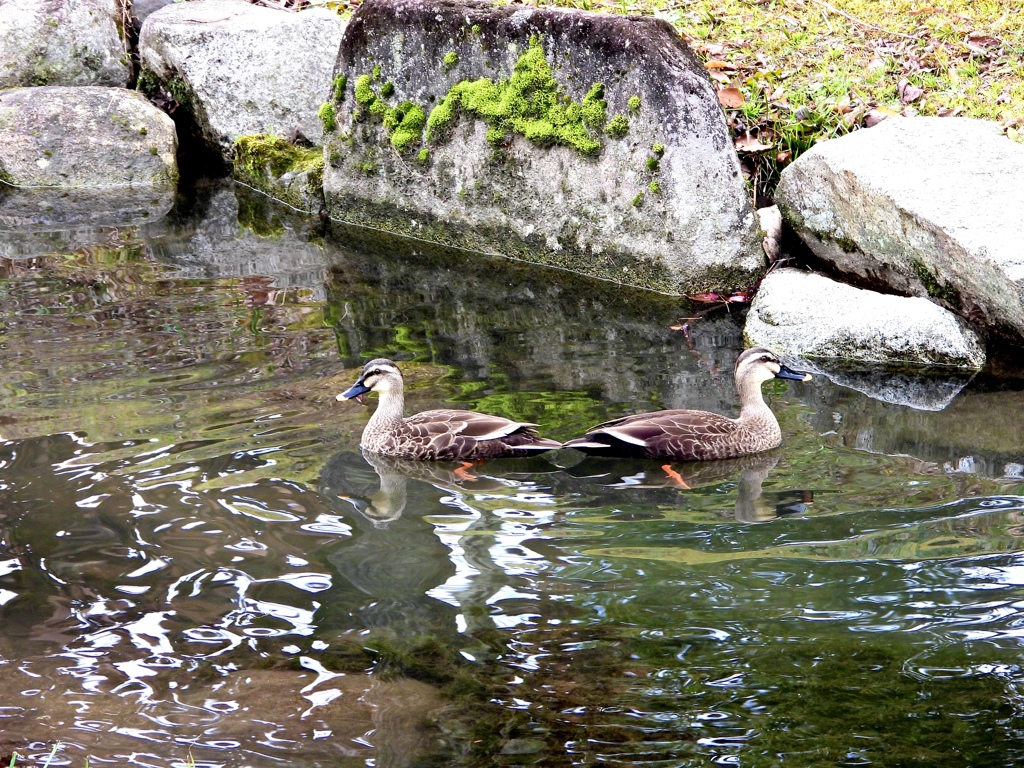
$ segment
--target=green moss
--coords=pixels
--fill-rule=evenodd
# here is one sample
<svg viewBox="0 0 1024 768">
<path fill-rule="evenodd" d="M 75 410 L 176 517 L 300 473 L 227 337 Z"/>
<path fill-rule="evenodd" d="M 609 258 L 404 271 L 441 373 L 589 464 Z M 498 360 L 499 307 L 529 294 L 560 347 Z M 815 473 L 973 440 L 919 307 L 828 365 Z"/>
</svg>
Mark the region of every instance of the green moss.
<svg viewBox="0 0 1024 768">
<path fill-rule="evenodd" d="M 471 33 L 474 35 L 478 35 L 481 33 L 481 29 L 479 25 L 474 24 L 471 28 Z"/>
<path fill-rule="evenodd" d="M 643 201 L 644 197 L 644 193 L 640 192 L 633 198 L 632 203 L 633 206 L 639 208 Z"/>
<path fill-rule="evenodd" d="M 337 127 L 335 108 L 332 102 L 324 102 L 320 107 L 317 114 L 323 125 L 324 131 L 328 133 L 334 131 Z"/>
<path fill-rule="evenodd" d="M 504 129 L 500 127 L 492 127 L 494 128 L 489 128 L 486 134 L 486 140 L 491 144 L 495 146 L 500 146 L 506 141 L 506 134 Z"/>
<path fill-rule="evenodd" d="M 661 188 L 659 182 L 656 180 L 652 180 L 649 185 L 649 191 L 653 194 L 661 194 Z"/>
<path fill-rule="evenodd" d="M 950 286 L 940 283 L 935 273 L 926 264 L 914 258 L 911 262 L 911 268 L 929 296 L 956 308 L 961 305 L 960 293 Z"/>
<path fill-rule="evenodd" d="M 365 74 L 358 77 L 355 84 L 354 95 L 357 103 L 361 105 L 366 106 L 376 100 L 376 96 L 371 87 L 371 77 Z"/>
<path fill-rule="evenodd" d="M 665 148 L 663 144 L 658 143 L 652 146 L 652 151 L 656 156 L 660 157 L 664 154 Z"/>
<path fill-rule="evenodd" d="M 148 151 L 151 155 L 155 156 L 159 154 L 159 149 L 155 146 L 150 146 Z"/>
<path fill-rule="evenodd" d="M 639 96 L 634 95 L 628 99 L 628 107 L 630 111 L 635 113 L 639 111 L 641 107 L 641 100 Z"/>
<path fill-rule="evenodd" d="M 372 79 L 375 81 L 379 80 L 381 76 L 381 65 L 376 65 L 372 71 Z"/>
<path fill-rule="evenodd" d="M 418 159 L 421 164 L 426 164 L 429 160 L 429 149 L 426 147 L 422 147 L 417 156 Z"/>
<path fill-rule="evenodd" d="M 554 78 L 552 70 L 547 62 L 539 37 L 530 39 L 529 47 L 519 58 L 509 79 L 496 82 L 486 78 L 456 83 L 433 109 L 427 121 L 426 141 L 439 141 L 445 138 L 460 112 L 482 120 L 489 126 L 488 138 L 494 143 L 509 133 L 516 133 L 541 146 L 561 145 L 570 147 L 584 155 L 596 155 L 602 147 L 601 141 L 590 134 L 587 125 L 600 125 L 604 117 L 603 86 L 595 83 L 581 105 L 573 102 Z"/>
<path fill-rule="evenodd" d="M 419 142 L 426 120 L 426 115 L 420 107 L 410 102 L 403 102 L 391 113 L 401 115 L 400 122 L 391 134 L 390 140 L 392 145 L 398 152 L 402 153 L 412 145 Z"/>
<path fill-rule="evenodd" d="M 394 93 L 394 84 L 390 81 L 386 81 L 381 88 L 381 97 L 386 98 L 391 97 Z"/>
<path fill-rule="evenodd" d="M 645 165 L 647 170 L 653 173 L 658 171 L 660 163 L 658 159 L 654 157 L 649 157 L 646 161 Z"/>
<path fill-rule="evenodd" d="M 347 77 L 342 75 L 336 75 L 333 81 L 333 98 L 335 102 L 339 102 L 343 101 L 347 85 Z"/>
<path fill-rule="evenodd" d="M 234 167 L 236 176 L 258 188 L 263 188 L 261 182 L 268 173 L 275 179 L 289 172 L 310 172 L 314 183 L 318 175 L 322 177 L 324 162 L 322 150 L 318 147 L 310 148 L 298 147 L 281 137 L 269 135 L 247 135 L 236 139 L 234 146 Z"/>
<path fill-rule="evenodd" d="M 459 62 L 459 57 L 456 51 L 452 51 L 444 55 L 442 62 L 444 70 L 447 72 L 454 68 Z"/>
<path fill-rule="evenodd" d="M 629 127 L 629 119 L 623 114 L 618 114 L 611 119 L 605 127 L 605 132 L 614 139 L 621 139 L 628 133 Z"/>
</svg>

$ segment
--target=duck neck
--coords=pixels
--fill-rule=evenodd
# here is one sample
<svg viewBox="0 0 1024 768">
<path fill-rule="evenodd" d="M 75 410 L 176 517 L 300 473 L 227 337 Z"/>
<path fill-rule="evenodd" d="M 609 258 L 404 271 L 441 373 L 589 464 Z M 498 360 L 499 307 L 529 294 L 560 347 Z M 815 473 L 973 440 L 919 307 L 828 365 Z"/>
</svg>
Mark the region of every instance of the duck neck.
<svg viewBox="0 0 1024 768">
<path fill-rule="evenodd" d="M 371 417 L 366 427 L 367 431 L 374 432 L 389 430 L 401 423 L 404 418 L 404 392 L 400 389 L 396 391 L 392 390 L 381 392 L 379 396 L 378 406 Z"/>
<path fill-rule="evenodd" d="M 749 379 L 736 382 L 741 407 L 739 420 L 746 422 L 756 421 L 766 418 L 774 422 L 774 416 L 764 399 L 761 387 L 763 382 Z"/>
</svg>

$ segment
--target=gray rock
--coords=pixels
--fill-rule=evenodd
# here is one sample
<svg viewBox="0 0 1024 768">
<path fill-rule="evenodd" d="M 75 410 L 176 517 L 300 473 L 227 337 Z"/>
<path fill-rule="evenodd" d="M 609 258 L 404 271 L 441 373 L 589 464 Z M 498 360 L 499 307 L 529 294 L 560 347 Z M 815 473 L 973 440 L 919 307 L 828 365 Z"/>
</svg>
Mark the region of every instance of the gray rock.
<svg viewBox="0 0 1024 768">
<path fill-rule="evenodd" d="M 986 359 L 983 341 L 961 318 L 925 298 L 888 295 L 846 285 L 817 274 L 788 268 L 771 271 L 763 280 L 749 311 L 744 332 L 749 343 L 805 358 L 827 358 L 891 364 L 938 365 L 970 370 L 980 370 Z"/>
<path fill-rule="evenodd" d="M 368 0 L 360 5 L 345 35 L 337 69 L 348 85 L 337 105 L 338 135 L 328 146 L 324 185 L 330 216 L 438 242 L 558 266 L 605 279 L 676 293 L 731 289 L 753 283 L 764 269 L 759 230 L 744 188 L 737 159 L 713 88 L 703 66 L 664 20 L 456 0 Z M 494 116 L 504 109 L 486 91 L 483 79 L 506 84 L 518 70 L 517 82 L 535 114 L 517 123 Z M 561 118 L 574 128 L 558 133 L 554 127 Z M 560 100 L 560 115 L 543 105 Z M 457 84 L 463 96 L 451 96 Z"/>
<path fill-rule="evenodd" d="M 176 134 L 173 121 L 136 92 L 118 88 L 46 86 L 0 91 L 0 179 L 12 185 L 28 188 L 48 187 L 57 189 L 90 188 L 114 189 L 136 187 L 173 188 L 177 181 Z"/>
<path fill-rule="evenodd" d="M 889 119 L 876 127 L 818 144 L 783 171 L 776 198 L 784 217 L 828 268 L 859 284 L 915 296 L 928 296 L 982 327 L 1015 341 L 1024 340 L 1024 182 L 1024 148 L 1003 137 L 995 123 L 960 118 Z"/>
<path fill-rule="evenodd" d="M 322 8 L 293 13 L 248 4 L 242 0 L 198 0 L 170 5 L 153 12 L 143 24 L 139 45 L 141 64 L 140 87 L 151 93 L 163 86 L 193 116 L 205 142 L 230 162 L 233 142 L 242 135 L 272 133 L 283 136 L 299 135 L 319 144 L 324 130 L 317 110 L 331 95 L 334 64 L 346 24 L 337 14 Z"/>
<path fill-rule="evenodd" d="M 160 219 L 171 209 L 175 198 L 175 185 L 118 187 L 82 187 L 67 189 L 23 189 L 6 187 L 0 183 L 0 256 L 7 258 L 28 258 L 59 251 L 68 251 L 91 244 L 95 228 L 139 225 Z"/>
<path fill-rule="evenodd" d="M 121 3 L 117 0 L 3 0 L 0 8 L 0 88 L 47 85 L 87 85 L 126 86 L 131 76 L 130 62 L 121 33 L 123 26 Z"/>
</svg>

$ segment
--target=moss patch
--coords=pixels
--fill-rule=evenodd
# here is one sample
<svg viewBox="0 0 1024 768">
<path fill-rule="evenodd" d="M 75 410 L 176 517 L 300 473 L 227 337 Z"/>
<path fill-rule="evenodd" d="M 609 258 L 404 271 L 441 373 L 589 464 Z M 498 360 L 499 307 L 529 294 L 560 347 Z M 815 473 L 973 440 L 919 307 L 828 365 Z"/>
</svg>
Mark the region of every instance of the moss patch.
<svg viewBox="0 0 1024 768">
<path fill-rule="evenodd" d="M 323 125 L 324 131 L 328 133 L 334 131 L 337 127 L 335 107 L 332 102 L 324 102 L 320 107 L 317 114 Z"/>
<path fill-rule="evenodd" d="M 297 146 L 278 136 L 266 135 L 250 135 L 238 138 L 234 145 L 234 176 L 249 185 L 300 209 L 317 204 L 308 202 L 310 197 L 322 196 L 322 186 L 324 163 L 323 149 L 319 147 L 306 148 Z M 298 191 L 293 187 L 276 183 L 286 173 L 305 174 L 304 190 Z"/>
<path fill-rule="evenodd" d="M 446 72 L 454 68 L 459 63 L 459 56 L 455 51 L 451 51 L 443 56 L 443 67 Z"/>
<path fill-rule="evenodd" d="M 333 81 L 333 97 L 334 101 L 340 103 L 344 98 L 347 87 L 347 77 L 343 75 L 337 75 Z"/>
<path fill-rule="evenodd" d="M 605 127 L 605 132 L 613 138 L 620 139 L 624 137 L 628 132 L 629 128 L 629 119 L 623 114 L 618 114 L 611 119 Z"/>
<path fill-rule="evenodd" d="M 455 84 L 431 112 L 426 125 L 426 141 L 432 142 L 445 140 L 459 114 L 463 113 L 482 120 L 489 126 L 488 140 L 497 144 L 511 133 L 519 134 L 534 143 L 544 146 L 558 145 L 570 147 L 587 156 L 597 155 L 603 146 L 601 140 L 590 131 L 604 123 L 606 105 L 602 98 L 604 90 L 603 84 L 594 84 L 581 103 L 575 103 L 554 78 L 539 38 L 534 37 L 516 63 L 511 78 L 496 82 L 484 77 L 474 81 L 465 80 Z"/>
</svg>

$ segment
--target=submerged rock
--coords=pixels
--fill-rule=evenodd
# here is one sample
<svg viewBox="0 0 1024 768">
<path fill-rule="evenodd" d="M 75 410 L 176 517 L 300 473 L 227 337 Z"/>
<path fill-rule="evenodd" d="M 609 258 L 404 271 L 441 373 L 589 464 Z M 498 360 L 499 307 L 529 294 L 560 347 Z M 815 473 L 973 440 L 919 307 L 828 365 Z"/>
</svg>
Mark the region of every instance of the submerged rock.
<svg viewBox="0 0 1024 768">
<path fill-rule="evenodd" d="M 324 190 L 331 217 L 448 244 L 550 264 L 610 280 L 676 293 L 733 289 L 755 281 L 765 265 L 759 233 L 715 92 L 703 67 L 669 24 L 661 20 L 452 0 L 368 0 L 359 7 L 346 32 L 338 62 L 334 98 L 320 113 L 333 139 L 327 146 Z"/>
<path fill-rule="evenodd" d="M 124 40 L 122 2 L 117 0 L 5 0 L 0 6 L 0 89 L 25 86 L 56 85 L 84 85 L 127 86 L 131 76 L 130 60 Z"/>
<path fill-rule="evenodd" d="M 177 178 L 175 127 L 171 119 L 136 92 L 117 88 L 48 86 L 0 91 L 0 178 L 14 186 L 69 188 L 92 187 L 173 186 Z"/>
<path fill-rule="evenodd" d="M 771 271 L 763 280 L 749 311 L 744 332 L 749 344 L 767 347 L 803 358 L 824 358 L 892 364 L 937 365 L 970 370 L 980 370 L 986 359 L 983 341 L 961 318 L 924 298 L 887 295 L 846 285 L 817 274 L 788 268 Z"/>
<path fill-rule="evenodd" d="M 333 68 L 346 22 L 327 9 L 312 9 L 296 13 L 256 6 L 241 0 L 198 0 L 186 3 L 175 3 L 153 12 L 143 24 L 139 45 L 141 63 L 140 88 L 151 94 L 165 90 L 192 116 L 205 143 L 230 162 L 234 141 L 242 135 L 272 133 L 282 136 L 299 136 L 318 144 L 324 131 L 317 110 L 331 95 Z"/>
<path fill-rule="evenodd" d="M 1024 148 L 1002 136 L 996 124 L 963 118 L 889 119 L 877 127 L 816 145 L 783 171 L 776 198 L 785 218 L 828 269 L 864 286 L 930 298 L 976 324 L 1012 340 L 1024 340 L 1024 182 Z"/>
</svg>

